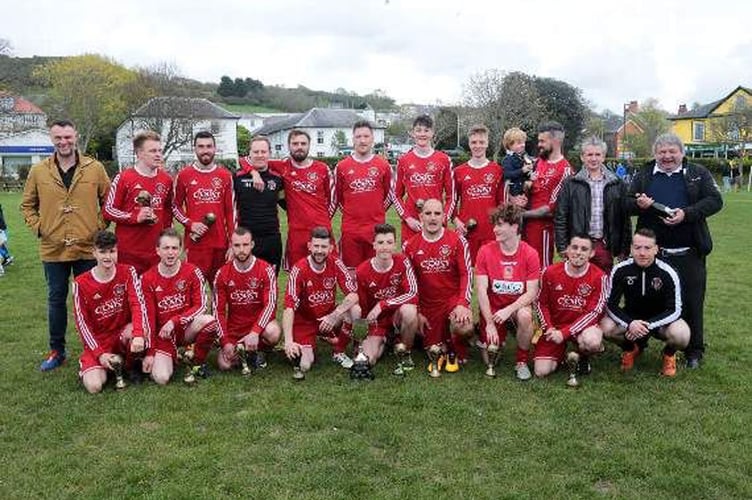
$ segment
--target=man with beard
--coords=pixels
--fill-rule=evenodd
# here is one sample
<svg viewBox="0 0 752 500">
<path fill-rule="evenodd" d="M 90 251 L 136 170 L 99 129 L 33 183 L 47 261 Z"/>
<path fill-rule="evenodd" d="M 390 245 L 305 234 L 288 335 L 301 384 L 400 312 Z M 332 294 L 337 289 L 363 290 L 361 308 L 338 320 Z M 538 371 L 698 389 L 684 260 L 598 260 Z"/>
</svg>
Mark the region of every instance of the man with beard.
<svg viewBox="0 0 752 500">
<path fill-rule="evenodd" d="M 561 124 L 551 121 L 541 125 L 538 130 L 538 147 L 539 155 L 532 178 L 532 185 L 529 199 L 525 194 L 511 198 L 514 203 L 526 209 L 523 214 L 524 222 L 523 239 L 538 252 L 542 268 L 545 268 L 553 262 L 554 248 L 554 232 L 553 215 L 556 209 L 557 199 L 565 179 L 572 174 L 570 165 L 562 153 L 561 149 L 565 132 Z"/>
<path fill-rule="evenodd" d="M 297 380 L 302 380 L 314 361 L 314 350 L 317 337 L 321 337 L 334 346 L 332 360 L 347 370 L 352 367 L 353 362 L 345 352 L 352 333 L 352 322 L 360 317 L 360 309 L 358 305 L 357 285 L 351 273 L 340 259 L 332 254 L 331 234 L 326 227 L 314 227 L 310 234 L 309 247 L 309 255 L 296 263 L 290 270 L 285 299 L 285 309 L 283 315 L 283 328 L 286 355 L 295 363 L 293 377 Z M 336 291 L 337 283 L 345 296 L 340 304 L 336 306 Z"/>
<path fill-rule="evenodd" d="M 342 223 L 339 249 L 343 261 L 348 268 L 354 268 L 366 260 L 374 256 L 373 235 L 373 226 L 385 223 L 385 213 L 390 203 L 391 175 L 391 167 L 384 158 L 373 153 L 374 136 L 371 124 L 367 121 L 357 121 L 353 127 L 353 138 L 354 150 L 352 155 L 337 163 L 335 179 L 334 202 L 342 211 Z"/>
<path fill-rule="evenodd" d="M 230 235 L 237 225 L 232 174 L 224 167 L 214 163 L 216 145 L 214 136 L 209 131 L 201 131 L 194 136 L 194 152 L 198 161 L 184 167 L 176 176 L 173 210 L 176 219 L 185 227 L 186 237 L 185 242 L 187 261 L 196 265 L 211 283 L 217 271 L 231 256 L 229 245 Z"/>
<path fill-rule="evenodd" d="M 280 328 L 275 319 L 276 314 L 277 290 L 276 276 L 272 266 L 263 260 L 253 255 L 254 241 L 249 230 L 241 226 L 233 232 L 231 239 L 232 260 L 224 265 L 218 272 L 213 285 L 215 316 L 221 325 L 220 344 L 222 348 L 217 359 L 219 368 L 227 371 L 238 363 L 237 347 L 252 355 L 254 367 L 265 367 L 264 353 L 259 347 L 272 348 L 280 339 Z"/>
<path fill-rule="evenodd" d="M 325 163 L 309 158 L 310 140 L 309 134 L 303 130 L 293 129 L 288 135 L 288 146 L 291 156 L 283 161 L 275 160 L 269 162 L 270 171 L 282 177 L 288 216 L 288 233 L 284 261 L 285 270 L 308 255 L 308 245 L 311 227 L 325 227 L 331 235 L 331 218 L 335 209 L 333 201 L 334 182 L 332 172 Z M 254 186 L 259 190 L 263 189 L 264 182 L 260 175 L 244 158 L 241 164 L 244 171 L 251 174 Z"/>
<path fill-rule="evenodd" d="M 455 232 L 444 227 L 445 216 L 442 203 L 436 199 L 427 199 L 420 213 L 422 231 L 404 244 L 404 253 L 410 260 L 417 277 L 419 293 L 419 328 L 423 336 L 423 345 L 427 352 L 430 360 L 429 370 L 431 377 L 438 378 L 442 369 L 450 373 L 458 371 L 467 359 L 466 337 L 473 333 L 472 312 L 470 308 L 472 277 L 469 254 L 466 241 Z M 406 344 L 407 351 L 412 346 Z"/>
<path fill-rule="evenodd" d="M 75 126 L 69 119 L 53 122 L 50 131 L 50 137 L 56 153 L 31 167 L 25 186 L 20 208 L 26 224 L 39 240 L 39 252 L 43 265 L 47 288 L 49 343 L 50 351 L 40 366 L 41 372 L 58 368 L 66 361 L 67 300 L 70 275 L 76 276 L 91 269 L 96 263 L 92 255 L 93 237 L 97 230 L 106 227 L 100 214 L 110 182 L 103 165 L 97 161 L 79 153 L 76 147 L 77 135 Z"/>
<path fill-rule="evenodd" d="M 172 179 L 162 168 L 162 148 L 160 135 L 152 131 L 138 133 L 132 141 L 137 160 L 133 167 L 122 171 L 116 175 L 109 190 L 103 210 L 103 217 L 117 224 L 115 232 L 120 242 L 118 257 L 119 263 L 133 266 L 140 275 L 158 263 L 158 257 L 154 251 L 155 242 L 162 230 L 172 225 Z"/>
<path fill-rule="evenodd" d="M 540 290 L 536 304 L 544 333 L 535 345 L 534 354 L 534 372 L 537 377 L 544 377 L 554 372 L 559 364 L 563 361 L 568 340 L 573 342 L 580 355 L 579 371 L 583 374 L 590 374 L 589 356 L 598 353 L 603 349 L 602 342 L 603 333 L 598 326 L 598 322 L 603 314 L 608 290 L 607 276 L 600 268 L 589 262 L 594 253 L 594 244 L 588 234 L 576 234 L 571 237 L 566 250 L 566 261 L 553 264 L 544 270 L 541 277 Z"/>
<path fill-rule="evenodd" d="M 256 136 L 251 140 L 248 160 L 263 181 L 263 187 L 259 190 L 253 186 L 253 178 L 251 174 L 239 171 L 234 178 L 234 187 L 238 212 L 239 225 L 251 231 L 253 240 L 252 251 L 254 255 L 273 265 L 275 273 L 279 273 L 282 256 L 282 246 L 277 205 L 286 207 L 285 199 L 279 199 L 283 189 L 282 178 L 270 171 L 268 167 L 270 151 L 270 142 L 268 138 L 263 136 Z"/>
<path fill-rule="evenodd" d="M 401 239 L 403 244 L 421 232 L 421 225 L 417 218 L 425 201 L 429 199 L 436 199 L 446 206 L 444 226 L 454 211 L 456 196 L 451 161 L 445 153 L 433 149 L 432 140 L 434 136 L 433 121 L 428 115 L 420 115 L 414 120 L 411 135 L 415 143 L 412 150 L 399 158 L 392 193 L 392 200 L 398 213 L 402 220 Z"/>
</svg>

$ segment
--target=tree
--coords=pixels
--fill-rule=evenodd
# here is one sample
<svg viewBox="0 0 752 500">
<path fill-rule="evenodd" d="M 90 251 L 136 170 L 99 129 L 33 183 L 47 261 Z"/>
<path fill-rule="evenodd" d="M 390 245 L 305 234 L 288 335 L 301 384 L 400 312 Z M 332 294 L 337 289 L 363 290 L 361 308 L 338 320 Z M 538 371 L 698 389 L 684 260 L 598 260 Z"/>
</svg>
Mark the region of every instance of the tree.
<svg viewBox="0 0 752 500">
<path fill-rule="evenodd" d="M 221 96 L 226 97 L 234 95 L 235 90 L 233 81 L 230 76 L 225 75 L 221 77 L 220 83 L 217 89 L 217 93 Z"/>
<path fill-rule="evenodd" d="M 709 132 L 708 136 L 713 140 L 727 144 L 739 149 L 744 150 L 744 145 L 752 140 L 752 106 L 744 99 L 736 99 L 728 112 L 717 117 L 713 117 L 709 122 Z"/>
<path fill-rule="evenodd" d="M 585 127 L 588 110 L 586 106 L 580 89 L 562 81 L 551 78 L 533 77 L 534 85 L 537 90 L 541 103 L 544 109 L 544 120 L 554 120 L 562 124 L 565 130 L 565 137 L 563 148 L 565 152 L 570 150 L 578 143 L 582 131 Z"/>
<path fill-rule="evenodd" d="M 332 138 L 331 145 L 333 149 L 337 150 L 338 153 L 343 148 L 347 146 L 347 138 L 345 132 L 342 130 L 337 130 L 334 134 Z"/>
<path fill-rule="evenodd" d="M 626 144 L 629 150 L 637 157 L 647 157 L 651 155 L 652 150 L 652 146 L 658 136 L 666 132 L 670 129 L 670 123 L 667 118 L 668 113 L 660 108 L 660 105 L 657 99 L 649 98 L 643 103 L 638 111 L 630 116 L 630 119 L 642 129 L 642 132 L 635 134 L 631 133 L 626 136 Z"/>
<path fill-rule="evenodd" d="M 3 38 L 0 38 L 0 56 L 8 56 L 12 55 L 13 51 L 12 43 L 8 40 Z"/>
<path fill-rule="evenodd" d="M 434 141 L 438 149 L 453 149 L 459 147 L 459 140 L 460 134 L 459 125 L 460 119 L 458 110 L 447 107 L 441 107 L 435 117 L 434 124 Z"/>
<path fill-rule="evenodd" d="M 241 125 L 237 125 L 237 147 L 239 156 L 248 156 L 250 149 L 251 134 L 249 130 L 245 127 Z"/>
</svg>

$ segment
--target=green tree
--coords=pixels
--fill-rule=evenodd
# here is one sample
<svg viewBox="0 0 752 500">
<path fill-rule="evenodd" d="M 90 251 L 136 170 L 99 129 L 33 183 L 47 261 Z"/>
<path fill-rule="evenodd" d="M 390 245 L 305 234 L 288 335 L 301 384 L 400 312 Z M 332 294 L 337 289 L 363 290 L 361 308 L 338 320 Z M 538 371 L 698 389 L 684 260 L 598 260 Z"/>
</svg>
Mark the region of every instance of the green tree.
<svg viewBox="0 0 752 500">
<path fill-rule="evenodd" d="M 217 93 L 221 96 L 226 97 L 234 95 L 235 90 L 233 81 L 231 77 L 225 75 L 221 77 L 220 83 L 217 89 Z"/>
<path fill-rule="evenodd" d="M 551 78 L 533 77 L 533 82 L 544 110 L 544 116 L 546 120 L 554 120 L 562 124 L 565 130 L 565 137 L 563 148 L 565 152 L 570 150 L 578 143 L 582 131 L 585 127 L 588 110 L 586 106 L 580 89 L 562 81 Z"/>
<path fill-rule="evenodd" d="M 631 133 L 626 136 L 626 144 L 629 150 L 637 157 L 648 157 L 652 155 L 652 146 L 656 138 L 670 129 L 670 123 L 667 118 L 668 114 L 665 110 L 661 109 L 658 99 L 652 98 L 648 98 L 640 107 L 638 111 L 629 117 L 643 130 L 638 134 Z"/>
<path fill-rule="evenodd" d="M 342 130 L 337 130 L 333 136 L 331 142 L 332 148 L 337 150 L 337 152 L 348 145 L 347 140 L 346 133 Z"/>
<path fill-rule="evenodd" d="M 250 131 L 245 127 L 241 125 L 237 125 L 237 144 L 238 154 L 241 156 L 246 156 L 249 154 L 251 135 Z"/>
</svg>

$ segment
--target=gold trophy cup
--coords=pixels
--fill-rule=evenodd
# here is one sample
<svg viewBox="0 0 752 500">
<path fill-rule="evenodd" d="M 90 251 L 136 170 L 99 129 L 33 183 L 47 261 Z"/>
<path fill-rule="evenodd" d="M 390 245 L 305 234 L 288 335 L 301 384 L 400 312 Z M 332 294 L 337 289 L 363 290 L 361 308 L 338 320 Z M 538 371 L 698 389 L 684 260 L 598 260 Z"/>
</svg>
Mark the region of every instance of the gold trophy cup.
<svg viewBox="0 0 752 500">
<path fill-rule="evenodd" d="M 140 190 L 135 200 L 138 205 L 142 207 L 151 207 L 152 197 L 148 190 Z M 156 216 L 152 216 L 147 220 L 148 224 L 155 224 L 158 220 Z"/>
<path fill-rule="evenodd" d="M 111 364 L 112 369 L 115 374 L 116 380 L 115 386 L 116 390 L 121 390 L 126 389 L 127 385 L 124 380 L 123 373 L 123 358 L 119 355 L 114 355 L 114 356 L 110 364 Z"/>
<path fill-rule="evenodd" d="M 241 374 L 246 377 L 250 376 L 253 373 L 249 365 L 248 352 L 244 343 L 241 342 L 235 345 L 235 351 L 241 363 Z"/>
<path fill-rule="evenodd" d="M 577 376 L 578 365 L 580 358 L 580 354 L 574 351 L 572 351 L 567 354 L 566 360 L 569 370 L 569 374 L 568 379 L 566 383 L 568 387 L 576 388 L 580 386 Z"/>
<path fill-rule="evenodd" d="M 202 223 L 206 225 L 207 227 L 211 227 L 216 221 L 216 215 L 212 212 L 208 212 L 210 213 L 205 214 L 202 219 Z M 191 233 L 190 237 L 193 242 L 198 242 L 199 239 L 201 239 L 201 236 L 195 233 Z"/>
</svg>

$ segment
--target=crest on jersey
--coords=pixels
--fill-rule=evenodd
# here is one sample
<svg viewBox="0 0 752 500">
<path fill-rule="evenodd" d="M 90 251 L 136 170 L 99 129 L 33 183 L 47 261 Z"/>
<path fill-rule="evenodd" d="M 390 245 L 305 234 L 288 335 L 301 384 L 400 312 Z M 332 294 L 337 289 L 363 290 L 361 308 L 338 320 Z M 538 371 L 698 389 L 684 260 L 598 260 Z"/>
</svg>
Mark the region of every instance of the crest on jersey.
<svg viewBox="0 0 752 500">
<path fill-rule="evenodd" d="M 577 293 L 581 296 L 585 297 L 589 296 L 592 292 L 594 288 L 590 285 L 586 283 L 583 283 L 579 285 L 577 289 Z"/>
<path fill-rule="evenodd" d="M 328 277 L 323 280 L 323 286 L 327 289 L 334 289 L 336 282 L 334 278 Z"/>
<path fill-rule="evenodd" d="M 126 289 L 125 284 L 118 284 L 113 287 L 113 293 L 118 296 L 121 296 L 125 294 Z"/>
<path fill-rule="evenodd" d="M 166 185 L 162 183 L 157 183 L 155 187 L 155 191 L 158 195 L 162 195 L 166 194 L 168 189 Z"/>
<path fill-rule="evenodd" d="M 402 280 L 401 275 L 401 273 L 395 273 L 390 276 L 389 280 L 390 284 L 395 286 L 400 284 Z"/>
<path fill-rule="evenodd" d="M 222 187 L 222 182 L 221 178 L 217 177 L 213 177 L 211 181 L 212 186 L 216 189 L 218 189 Z"/>
<path fill-rule="evenodd" d="M 503 276 L 505 280 L 509 280 L 512 279 L 513 275 L 514 267 L 510 265 L 506 265 L 508 266 L 504 266 L 503 272 Z"/>
<path fill-rule="evenodd" d="M 368 176 L 371 177 L 377 177 L 378 175 L 378 169 L 375 167 L 370 167 L 368 170 Z"/>
<path fill-rule="evenodd" d="M 627 281 L 627 285 L 629 286 L 631 286 L 634 284 L 637 277 L 635 276 L 628 276 L 626 277 Z"/>
<path fill-rule="evenodd" d="M 660 277 L 653 277 L 651 281 L 651 285 L 653 289 L 657 291 L 661 289 L 663 285 L 663 283 Z"/>
<path fill-rule="evenodd" d="M 426 167 L 428 172 L 434 172 L 437 170 L 437 166 L 432 162 L 428 162 L 427 167 Z"/>
<path fill-rule="evenodd" d="M 258 279 L 254 277 L 249 280 L 249 287 L 252 288 L 257 288 L 259 285 L 259 281 Z"/>
<path fill-rule="evenodd" d="M 490 172 L 485 174 L 483 179 L 485 183 L 489 184 L 493 182 L 495 177 L 493 173 Z"/>
<path fill-rule="evenodd" d="M 271 191 L 276 191 L 277 189 L 277 185 L 275 180 L 269 180 L 267 183 L 268 189 Z"/>
<path fill-rule="evenodd" d="M 182 279 L 176 281 L 175 286 L 176 290 L 180 291 L 184 291 L 186 289 L 187 285 L 186 281 Z"/>
<path fill-rule="evenodd" d="M 446 257 L 450 255 L 451 251 L 451 247 L 447 244 L 443 244 L 440 248 L 439 252 L 442 257 Z"/>
<path fill-rule="evenodd" d="M 308 180 L 310 181 L 314 181 L 318 180 L 318 174 L 315 172 L 309 172 L 307 176 Z"/>
</svg>

